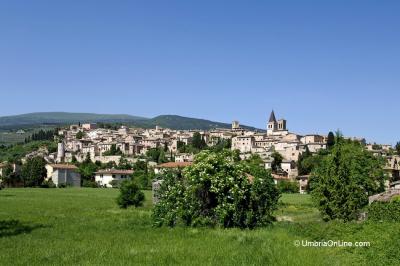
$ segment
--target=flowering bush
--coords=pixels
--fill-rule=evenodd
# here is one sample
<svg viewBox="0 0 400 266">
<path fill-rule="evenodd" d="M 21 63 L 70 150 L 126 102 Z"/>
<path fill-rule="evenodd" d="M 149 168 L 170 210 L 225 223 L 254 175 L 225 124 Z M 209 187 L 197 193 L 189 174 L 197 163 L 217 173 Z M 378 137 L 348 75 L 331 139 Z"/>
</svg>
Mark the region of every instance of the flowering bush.
<svg viewBox="0 0 400 266">
<path fill-rule="evenodd" d="M 159 202 L 155 206 L 153 215 L 156 225 L 164 225 L 173 226 L 179 224 L 190 226 L 214 226 L 229 227 L 252 228 L 270 223 L 273 219 L 272 213 L 277 204 L 279 193 L 274 184 L 271 174 L 260 165 L 260 160 L 257 156 L 245 161 L 239 161 L 237 153 L 227 150 L 221 152 L 203 151 L 196 156 L 194 163 L 182 172 L 171 172 L 165 175 L 158 193 Z"/>
</svg>

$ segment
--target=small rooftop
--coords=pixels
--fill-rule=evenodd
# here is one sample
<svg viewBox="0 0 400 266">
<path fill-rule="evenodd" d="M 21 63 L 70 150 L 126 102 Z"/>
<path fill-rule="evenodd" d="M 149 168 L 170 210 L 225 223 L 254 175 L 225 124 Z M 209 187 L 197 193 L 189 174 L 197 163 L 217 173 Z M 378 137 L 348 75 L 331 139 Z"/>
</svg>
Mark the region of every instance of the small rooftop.
<svg viewBox="0 0 400 266">
<path fill-rule="evenodd" d="M 97 174 L 115 174 L 128 175 L 133 174 L 134 171 L 132 170 L 128 170 L 112 169 L 104 169 L 100 170 L 94 173 Z"/>
<path fill-rule="evenodd" d="M 75 170 L 79 169 L 74 165 L 70 164 L 47 164 L 49 165 L 55 169 L 66 169 Z"/>
<path fill-rule="evenodd" d="M 192 162 L 169 162 L 165 163 L 157 165 L 158 168 L 175 168 L 186 167 L 192 165 Z"/>
</svg>

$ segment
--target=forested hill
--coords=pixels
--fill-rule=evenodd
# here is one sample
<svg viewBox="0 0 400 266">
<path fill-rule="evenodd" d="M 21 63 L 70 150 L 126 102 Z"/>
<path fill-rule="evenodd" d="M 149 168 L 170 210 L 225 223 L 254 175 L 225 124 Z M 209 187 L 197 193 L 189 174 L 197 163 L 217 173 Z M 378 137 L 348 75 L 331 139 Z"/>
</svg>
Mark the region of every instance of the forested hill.
<svg viewBox="0 0 400 266">
<path fill-rule="evenodd" d="M 146 118 L 137 116 L 122 114 L 105 114 L 83 113 L 51 112 L 40 112 L 38 113 L 32 113 L 10 116 L 6 116 L 0 117 L 0 129 L 11 129 L 44 125 L 66 125 L 76 123 L 116 123 L 125 124 L 137 127 L 150 128 L 157 126 L 174 129 L 196 129 L 209 130 L 215 128 L 230 128 L 232 124 L 218 122 L 202 119 L 192 118 L 175 115 L 162 115 L 152 118 Z M 253 127 L 243 126 L 245 128 L 253 130 L 257 129 Z"/>
</svg>

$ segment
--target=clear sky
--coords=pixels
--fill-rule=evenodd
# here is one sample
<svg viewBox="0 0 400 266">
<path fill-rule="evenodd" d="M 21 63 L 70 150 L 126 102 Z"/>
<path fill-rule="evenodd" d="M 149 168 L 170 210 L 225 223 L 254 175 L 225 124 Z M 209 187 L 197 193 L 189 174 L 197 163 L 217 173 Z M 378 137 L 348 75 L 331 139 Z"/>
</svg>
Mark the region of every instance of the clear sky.
<svg viewBox="0 0 400 266">
<path fill-rule="evenodd" d="M 288 130 L 299 133 L 326 133 L 330 130 L 340 129 L 345 135 L 366 137 L 370 141 L 393 144 L 400 139 L 400 1 L 371 0 L 349 1 L 288 1 L 284 0 L 268 1 L 149 1 L 95 0 L 36 1 L 0 0 L 0 116 L 41 111 L 93 112 L 98 113 L 123 113 L 148 117 L 164 114 L 174 114 L 226 122 L 236 119 L 243 124 L 264 128 L 272 107 L 278 118 L 288 119 Z"/>
</svg>

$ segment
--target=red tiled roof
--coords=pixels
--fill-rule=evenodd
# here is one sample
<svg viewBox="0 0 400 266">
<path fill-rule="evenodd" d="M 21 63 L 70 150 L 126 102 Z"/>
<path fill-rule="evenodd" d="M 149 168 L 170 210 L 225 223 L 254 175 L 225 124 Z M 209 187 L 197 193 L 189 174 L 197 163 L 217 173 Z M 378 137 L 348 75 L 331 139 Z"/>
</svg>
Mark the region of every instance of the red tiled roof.
<svg viewBox="0 0 400 266">
<path fill-rule="evenodd" d="M 97 174 L 115 174 L 128 175 L 133 174 L 134 171 L 132 170 L 128 170 L 112 169 L 104 169 L 100 170 L 94 173 Z"/>
<path fill-rule="evenodd" d="M 165 163 L 157 165 L 158 168 L 175 168 L 186 167 L 192 165 L 192 162 L 169 162 Z"/>
<path fill-rule="evenodd" d="M 67 164 L 48 164 L 55 169 L 65 169 L 76 170 L 78 169 L 75 165 Z"/>
<path fill-rule="evenodd" d="M 289 180 L 289 178 L 290 177 L 281 175 L 273 174 L 272 174 L 273 179 L 278 180 Z"/>
</svg>

